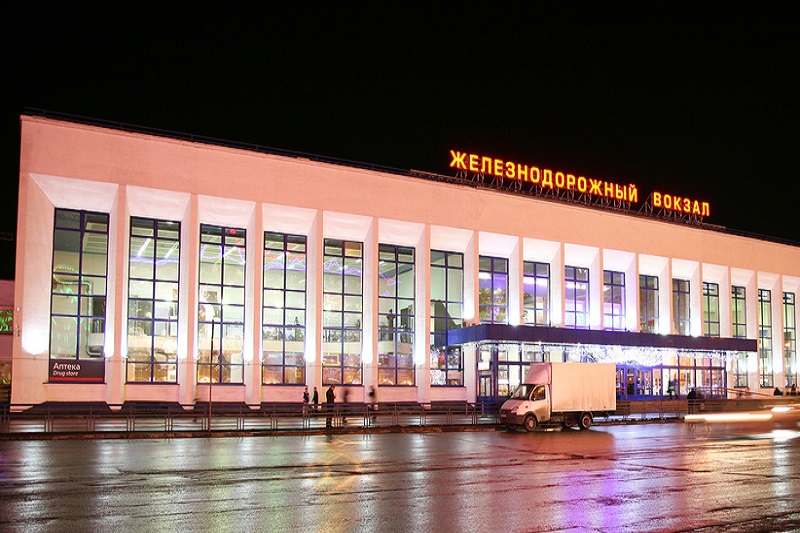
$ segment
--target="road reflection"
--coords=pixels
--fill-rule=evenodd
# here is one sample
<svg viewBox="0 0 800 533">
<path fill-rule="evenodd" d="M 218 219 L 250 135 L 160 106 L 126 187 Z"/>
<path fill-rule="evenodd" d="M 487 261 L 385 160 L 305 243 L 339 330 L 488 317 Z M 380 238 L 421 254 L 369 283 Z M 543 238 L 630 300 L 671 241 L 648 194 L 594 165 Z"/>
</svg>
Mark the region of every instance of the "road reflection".
<svg viewBox="0 0 800 533">
<path fill-rule="evenodd" d="M 587 431 L 436 433 L 143 440 L 0 442 L 0 531 L 82 530 L 281 531 L 585 531 L 604 532 L 685 531 L 712 528 L 716 531 L 758 531 L 762 524 L 792 531 L 796 502 L 800 500 L 800 431 L 793 430 L 675 423 L 597 426 Z"/>
</svg>

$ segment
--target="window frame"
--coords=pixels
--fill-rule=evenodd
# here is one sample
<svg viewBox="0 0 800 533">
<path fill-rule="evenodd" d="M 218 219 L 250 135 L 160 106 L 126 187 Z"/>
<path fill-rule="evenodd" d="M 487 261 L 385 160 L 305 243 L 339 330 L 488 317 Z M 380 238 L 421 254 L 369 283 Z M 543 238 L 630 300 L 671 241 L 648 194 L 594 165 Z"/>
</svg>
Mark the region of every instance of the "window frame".
<svg viewBox="0 0 800 533">
<path fill-rule="evenodd" d="M 56 208 L 54 212 L 51 274 L 53 282 L 50 291 L 50 323 L 48 343 L 48 357 L 50 361 L 90 361 L 104 358 L 106 307 L 108 292 L 108 252 L 110 215 L 106 213 L 84 210 Z M 75 327 L 73 350 L 54 353 L 54 339 L 62 336 L 68 344 L 72 345 L 70 327 Z M 57 252 L 76 252 L 73 269 L 68 258 L 63 261 L 68 264 L 57 264 Z M 67 240 L 74 242 L 77 235 L 78 250 L 56 249 L 57 243 Z M 97 240 L 104 241 L 105 254 L 90 254 L 89 249 Z M 89 265 L 89 258 L 93 255 L 101 256 L 95 263 L 101 270 L 95 271 Z M 56 290 L 60 286 L 78 286 L 78 292 Z M 103 334 L 99 343 L 91 344 L 93 334 Z M 65 217 L 77 216 L 77 224 L 69 224 Z M 99 231 L 91 228 L 91 224 L 102 224 L 106 229 Z M 56 327 L 61 323 L 70 325 L 62 329 Z M 83 291 L 88 286 L 89 294 Z M 103 289 L 97 294 L 98 286 Z"/>
<path fill-rule="evenodd" d="M 566 265 L 564 268 L 565 306 L 565 327 L 573 329 L 590 329 L 590 272 L 589 268 Z M 583 311 L 579 310 L 577 302 L 582 301 L 577 298 L 579 291 L 583 294 L 586 307 Z M 570 293 L 574 294 L 573 298 L 569 298 Z M 570 283 L 574 284 L 572 288 L 568 287 Z M 580 288 L 577 286 L 581 284 L 586 286 Z"/>
<path fill-rule="evenodd" d="M 796 298 L 794 292 L 783 291 L 784 335 L 784 359 L 785 387 L 790 387 L 797 384 L 797 335 L 796 312 Z"/>
<path fill-rule="evenodd" d="M 509 277 L 508 272 L 509 262 L 507 258 L 488 256 L 479 256 L 479 323 L 500 324 L 508 324 L 508 316 L 509 312 L 508 303 Z"/>
<path fill-rule="evenodd" d="M 691 335 L 691 288 L 690 281 L 685 279 L 673 278 L 672 283 L 673 311 L 673 325 L 674 333 L 680 335 Z"/>
<path fill-rule="evenodd" d="M 361 385 L 363 381 L 363 363 L 362 359 L 363 337 L 363 273 L 364 245 L 360 242 L 340 239 L 324 238 L 322 255 L 323 281 L 322 385 Z M 347 352 L 346 345 L 357 343 L 357 352 Z M 338 349 L 334 351 L 330 350 L 338 344 Z M 358 284 L 354 283 L 354 278 L 358 278 Z"/>
<path fill-rule="evenodd" d="M 430 301 L 430 385 L 435 387 L 464 386 L 464 364 L 463 351 L 460 346 L 447 346 L 447 331 L 461 328 L 463 320 L 464 298 L 464 253 L 458 252 L 431 250 Z M 441 286 L 444 299 L 434 298 L 433 280 L 437 277 L 432 273 L 436 270 L 442 270 Z M 437 314 L 436 303 L 440 303 L 445 314 Z M 458 296 L 453 294 L 458 286 Z M 457 311 L 456 316 L 451 315 L 451 311 Z"/>
<path fill-rule="evenodd" d="M 181 222 L 144 217 L 130 217 L 128 271 L 128 312 L 126 332 L 128 350 L 125 375 L 127 383 L 178 383 L 178 321 L 179 311 Z M 142 359 L 133 354 L 133 337 L 149 337 L 149 353 Z M 149 276 L 142 275 L 144 269 L 134 268 L 135 262 L 140 262 L 151 245 L 153 250 L 152 259 L 146 263 L 151 272 Z M 160 244 L 165 244 L 169 247 L 162 258 L 159 254 Z M 159 267 L 159 262 L 175 265 L 169 269 Z M 156 343 L 159 331 L 163 333 L 160 347 Z M 168 313 L 166 321 L 162 318 L 159 309 Z M 163 362 L 158 360 L 159 351 L 164 358 Z M 150 294 L 149 299 L 141 294 Z"/>
<path fill-rule="evenodd" d="M 603 270 L 604 329 L 612 331 L 623 331 L 627 330 L 625 320 L 626 316 L 625 281 L 625 273 L 617 271 Z M 616 312 L 614 300 L 618 297 L 619 312 Z"/>
<path fill-rule="evenodd" d="M 198 302 L 199 310 L 197 323 L 198 331 L 197 383 L 244 384 L 244 334 L 246 311 L 246 288 L 247 284 L 246 261 L 247 233 L 245 229 L 202 223 L 200 227 Z M 204 256 L 209 246 L 218 247 L 219 256 Z M 241 276 L 237 275 L 233 264 L 240 261 Z M 204 340 L 208 339 L 209 349 L 203 349 Z M 234 350 L 226 349 L 226 338 L 229 346 L 234 345 Z M 237 338 L 239 343 L 238 353 L 235 349 Z M 207 268 L 204 272 L 204 265 L 209 265 L 211 275 Z M 213 274 L 218 269 L 219 275 Z M 213 317 L 208 320 L 209 313 Z"/>
<path fill-rule="evenodd" d="M 731 306 L 732 334 L 733 338 L 747 338 L 746 293 L 746 287 L 742 286 L 731 286 Z M 738 322 L 738 318 L 742 318 L 743 322 Z"/>
<path fill-rule="evenodd" d="M 659 333 L 659 280 L 658 276 L 654 276 L 639 274 L 639 310 L 640 332 L 655 333 Z M 650 314 L 650 309 L 654 309 L 654 315 Z"/>
<path fill-rule="evenodd" d="M 711 282 L 703 282 L 703 336 L 710 337 L 720 337 L 720 317 L 719 284 Z"/>
<path fill-rule="evenodd" d="M 378 334 L 379 338 L 378 357 L 378 386 L 416 386 L 416 367 L 414 360 L 416 301 L 416 253 L 413 247 L 380 243 L 379 248 L 377 270 L 379 274 L 378 287 Z M 404 286 L 400 272 L 410 267 L 405 273 L 410 273 L 410 291 Z M 396 272 L 393 280 L 383 275 L 392 271 Z M 402 312 L 410 308 L 410 313 Z M 386 351 L 390 346 L 392 351 Z"/>
<path fill-rule="evenodd" d="M 551 326 L 551 271 L 549 263 L 530 261 L 523 261 L 523 302 L 524 320 L 525 324 L 547 326 Z M 532 292 L 528 293 L 525 289 L 532 284 Z M 525 297 L 530 293 L 530 297 Z M 527 303 L 532 302 L 532 306 Z M 544 287 L 540 287 L 542 283 Z M 543 301 L 543 305 L 539 304 Z"/>
<path fill-rule="evenodd" d="M 758 346 L 759 350 L 759 380 L 761 388 L 770 388 L 774 386 L 772 357 L 773 353 L 773 327 L 771 301 L 771 290 L 758 288 L 759 332 Z"/>
<path fill-rule="evenodd" d="M 262 285 L 262 327 L 261 385 L 304 385 L 306 381 L 306 366 L 305 353 L 307 320 L 307 273 L 308 245 L 306 236 L 266 230 L 264 234 Z M 302 281 L 299 289 L 290 283 L 293 272 L 302 271 Z M 269 265 L 275 265 L 280 260 L 280 268 L 273 268 Z M 281 271 L 279 275 L 270 276 L 277 271 Z M 301 347 L 293 346 L 300 341 Z"/>
</svg>

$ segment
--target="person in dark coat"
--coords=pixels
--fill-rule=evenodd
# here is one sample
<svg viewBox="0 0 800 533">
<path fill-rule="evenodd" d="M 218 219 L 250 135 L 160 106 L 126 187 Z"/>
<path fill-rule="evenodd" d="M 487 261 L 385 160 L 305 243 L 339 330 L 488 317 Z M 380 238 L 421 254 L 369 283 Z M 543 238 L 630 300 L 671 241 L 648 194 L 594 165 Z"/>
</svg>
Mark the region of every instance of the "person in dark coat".
<svg viewBox="0 0 800 533">
<path fill-rule="evenodd" d="M 332 427 L 332 414 L 334 410 L 335 394 L 335 385 L 331 385 L 326 392 L 326 399 L 328 415 L 326 419 L 326 427 Z"/>
<path fill-rule="evenodd" d="M 318 391 L 316 385 L 313 389 L 312 402 L 313 406 L 313 410 L 316 411 L 318 410 L 319 396 Z"/>
<path fill-rule="evenodd" d="M 690 413 L 694 413 L 697 411 L 696 407 L 698 394 L 696 390 L 692 388 L 687 395 L 688 405 Z"/>
</svg>

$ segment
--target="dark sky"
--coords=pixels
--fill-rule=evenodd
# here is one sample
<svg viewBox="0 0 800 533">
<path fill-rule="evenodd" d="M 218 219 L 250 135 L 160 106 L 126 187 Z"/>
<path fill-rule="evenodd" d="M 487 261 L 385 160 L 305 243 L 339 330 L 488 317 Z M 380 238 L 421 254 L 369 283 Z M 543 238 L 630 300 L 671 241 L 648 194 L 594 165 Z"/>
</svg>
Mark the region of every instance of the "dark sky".
<svg viewBox="0 0 800 533">
<path fill-rule="evenodd" d="M 7 192 L 0 207 L 1 231 L 15 232 L 19 160 L 19 115 L 28 107 L 394 167 L 448 174 L 451 148 L 625 184 L 637 184 L 642 201 L 652 189 L 710 202 L 712 215 L 705 222 L 800 242 L 800 205 L 796 185 L 800 159 L 800 86 L 800 27 L 789 3 L 687 2 L 606 2 L 542 4 L 489 3 L 269 2 L 259 10 L 203 8 L 197 3 L 161 3 L 124 11 L 117 5 L 83 7 L 78 3 L 5 2 L 0 9 L 4 97 L 0 109 L 0 172 Z"/>
</svg>

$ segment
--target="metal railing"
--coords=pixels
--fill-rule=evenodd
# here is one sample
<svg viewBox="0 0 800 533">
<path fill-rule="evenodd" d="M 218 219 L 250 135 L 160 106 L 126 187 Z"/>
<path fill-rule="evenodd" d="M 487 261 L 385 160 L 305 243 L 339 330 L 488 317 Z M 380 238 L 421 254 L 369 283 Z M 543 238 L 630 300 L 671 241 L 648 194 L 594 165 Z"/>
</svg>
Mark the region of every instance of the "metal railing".
<svg viewBox="0 0 800 533">
<path fill-rule="evenodd" d="M 363 404 L 353 403 L 322 404 L 317 406 L 299 403 L 267 403 L 252 405 L 223 403 L 183 405 L 172 403 L 128 403 L 117 405 L 94 403 L 50 403 L 35 405 L 0 403 L 0 435 L 21 437 L 43 434 L 154 434 L 251 433 L 282 432 L 337 429 L 374 429 L 398 427 L 497 426 L 499 410 L 496 404 L 457 402 Z M 682 419 L 689 413 L 751 411 L 767 409 L 775 405 L 800 404 L 800 397 L 766 397 L 760 398 L 687 400 L 681 399 L 618 400 L 616 410 L 597 418 L 596 422 L 620 423 L 664 419 Z"/>
<path fill-rule="evenodd" d="M 397 426 L 497 425 L 497 409 L 487 405 L 463 402 L 435 403 L 412 403 L 348 404 L 314 405 L 298 403 L 267 403 L 256 405 L 217 403 L 200 403 L 186 406 L 175 403 L 128 403 L 117 405 L 94 403 L 49 403 L 36 405 L 0 404 L 0 434 L 104 433 L 117 432 L 131 433 L 240 432 L 337 428 L 373 428 Z"/>
</svg>

